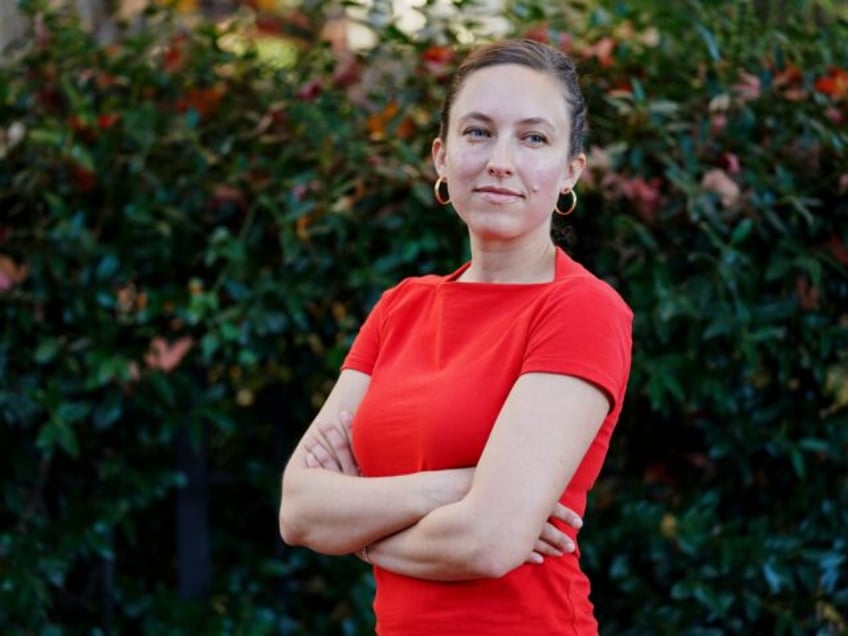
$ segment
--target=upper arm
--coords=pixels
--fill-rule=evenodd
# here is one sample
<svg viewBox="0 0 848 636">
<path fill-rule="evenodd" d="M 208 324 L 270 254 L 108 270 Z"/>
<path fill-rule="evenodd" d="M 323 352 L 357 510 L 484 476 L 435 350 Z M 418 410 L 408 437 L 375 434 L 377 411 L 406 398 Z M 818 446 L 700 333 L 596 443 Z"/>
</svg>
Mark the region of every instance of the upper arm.
<svg viewBox="0 0 848 636">
<path fill-rule="evenodd" d="M 295 468 L 306 468 L 305 459 L 304 439 L 310 434 L 314 436 L 318 434 L 315 429 L 319 423 L 339 422 L 339 414 L 343 411 L 347 411 L 352 415 L 356 411 L 366 392 L 370 383 L 370 375 L 351 369 L 344 369 L 341 373 L 334 386 L 318 413 L 299 441 L 286 468 L 286 473 Z"/>
<path fill-rule="evenodd" d="M 502 569 L 510 569 L 525 559 L 553 507 L 577 469 L 599 430 L 610 408 L 610 403 L 604 392 L 592 384 L 573 376 L 549 373 L 526 373 L 519 377 L 512 389 L 497 419 L 477 467 L 472 486 L 465 501 L 479 521 L 492 549 L 505 560 Z"/>
<path fill-rule="evenodd" d="M 369 375 L 353 370 L 343 370 L 319 412 L 299 441 L 286 466 L 282 476 L 279 521 L 281 535 L 287 543 L 294 544 L 303 539 L 312 524 L 308 522 L 308 515 L 304 515 L 303 510 L 309 508 L 316 495 L 311 491 L 317 483 L 306 462 L 307 453 L 305 439 L 309 436 L 316 438 L 322 434 L 318 429 L 319 424 L 333 423 L 338 426 L 340 431 L 344 429 L 339 420 L 340 411 L 355 412 L 365 393 L 370 381 Z"/>
</svg>

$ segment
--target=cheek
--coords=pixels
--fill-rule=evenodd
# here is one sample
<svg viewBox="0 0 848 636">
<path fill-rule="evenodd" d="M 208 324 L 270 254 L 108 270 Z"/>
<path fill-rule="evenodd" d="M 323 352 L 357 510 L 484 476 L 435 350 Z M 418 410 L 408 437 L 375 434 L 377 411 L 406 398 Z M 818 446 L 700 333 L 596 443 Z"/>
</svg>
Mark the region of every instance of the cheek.
<svg viewBox="0 0 848 636">
<path fill-rule="evenodd" d="M 447 166 L 449 171 L 460 177 L 465 176 L 471 176 L 485 168 L 486 160 L 484 153 L 478 147 L 466 147 L 449 153 L 447 157 Z"/>
<path fill-rule="evenodd" d="M 558 200 L 560 189 L 563 183 L 563 172 L 556 167 L 536 170 L 527 175 L 527 181 L 532 192 L 533 207 L 545 212 L 553 210 Z"/>
<path fill-rule="evenodd" d="M 547 169 L 545 170 L 537 170 L 533 171 L 528 175 L 528 179 L 534 192 L 544 196 L 547 196 L 558 192 L 563 180 L 563 176 L 562 171 L 555 169 Z"/>
</svg>

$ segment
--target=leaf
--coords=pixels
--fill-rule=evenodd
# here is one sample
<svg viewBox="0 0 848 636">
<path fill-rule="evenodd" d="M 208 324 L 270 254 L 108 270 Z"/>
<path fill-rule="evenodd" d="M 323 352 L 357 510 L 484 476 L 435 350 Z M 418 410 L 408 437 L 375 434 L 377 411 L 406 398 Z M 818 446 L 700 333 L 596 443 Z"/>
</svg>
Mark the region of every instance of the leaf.
<svg viewBox="0 0 848 636">
<path fill-rule="evenodd" d="M 96 271 L 97 278 L 102 281 L 110 281 L 118 270 L 120 263 L 117 257 L 113 254 L 110 253 L 103 256 L 98 264 Z"/>
<path fill-rule="evenodd" d="M 54 417 L 66 424 L 73 424 L 87 417 L 92 412 L 92 404 L 85 402 L 71 402 L 70 401 L 60 403 L 54 412 Z"/>
<path fill-rule="evenodd" d="M 78 144 L 73 144 L 68 155 L 81 167 L 88 172 L 95 173 L 96 169 L 95 163 L 91 154 L 86 148 Z"/>
<path fill-rule="evenodd" d="M 104 398 L 97 403 L 92 413 L 92 419 L 95 430 L 101 431 L 109 429 L 120 419 L 123 414 L 124 399 L 122 393 L 116 390 L 112 390 Z"/>
<path fill-rule="evenodd" d="M 205 360 L 209 361 L 218 349 L 220 345 L 219 339 L 216 333 L 209 331 L 201 339 L 200 345 L 202 354 Z"/>
<path fill-rule="evenodd" d="M 60 349 L 60 342 L 58 338 L 50 338 L 41 342 L 36 349 L 34 355 L 34 360 L 39 364 L 45 364 L 53 360 Z"/>
<path fill-rule="evenodd" d="M 36 441 L 36 446 L 46 455 L 52 455 L 57 446 L 63 450 L 72 457 L 77 457 L 79 454 L 79 446 L 77 437 L 71 426 L 67 423 L 57 418 L 53 418 L 43 426 L 38 435 Z"/>
<path fill-rule="evenodd" d="M 787 583 L 785 576 L 776 569 L 772 562 L 766 562 L 762 568 L 762 573 L 771 592 L 775 594 L 779 593 Z"/>
<path fill-rule="evenodd" d="M 718 45 L 712 32 L 704 25 L 696 22 L 695 24 L 695 28 L 701 36 L 706 44 L 709 55 L 713 61 L 719 61 L 721 57 Z"/>
<path fill-rule="evenodd" d="M 754 225 L 752 218 L 745 218 L 735 227 L 731 234 L 730 241 L 731 245 L 737 245 L 746 239 L 750 235 Z"/>
<path fill-rule="evenodd" d="M 800 449 L 794 445 L 789 448 L 789 457 L 796 475 L 801 479 L 804 479 L 806 475 L 806 466 L 804 457 Z"/>
</svg>

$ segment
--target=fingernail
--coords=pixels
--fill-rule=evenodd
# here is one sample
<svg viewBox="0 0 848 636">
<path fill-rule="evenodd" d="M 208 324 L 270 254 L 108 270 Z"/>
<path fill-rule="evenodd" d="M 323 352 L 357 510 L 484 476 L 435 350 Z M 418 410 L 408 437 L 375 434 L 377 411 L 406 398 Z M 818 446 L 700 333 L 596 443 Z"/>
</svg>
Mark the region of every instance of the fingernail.
<svg viewBox="0 0 848 636">
<path fill-rule="evenodd" d="M 583 521 L 581 517 L 577 516 L 576 518 L 575 516 L 575 521 L 574 526 L 577 528 L 581 528 L 583 524 Z"/>
<path fill-rule="evenodd" d="M 350 422 L 350 414 L 345 410 L 344 410 L 340 412 L 340 418 L 343 423 L 346 424 Z"/>
<path fill-rule="evenodd" d="M 573 552 L 576 548 L 575 544 L 571 541 L 570 540 L 565 543 L 567 552 Z"/>
<path fill-rule="evenodd" d="M 544 560 L 542 556 L 538 554 L 534 554 L 533 557 L 533 562 L 536 564 L 542 564 Z"/>
</svg>

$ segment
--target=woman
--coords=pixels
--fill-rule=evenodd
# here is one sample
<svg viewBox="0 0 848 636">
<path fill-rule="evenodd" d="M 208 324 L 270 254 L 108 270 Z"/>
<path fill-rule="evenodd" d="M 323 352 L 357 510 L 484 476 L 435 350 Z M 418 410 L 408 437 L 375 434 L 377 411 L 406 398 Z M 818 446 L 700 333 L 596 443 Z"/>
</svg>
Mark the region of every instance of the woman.
<svg viewBox="0 0 848 636">
<path fill-rule="evenodd" d="M 364 324 L 345 361 L 337 383 L 292 456 L 284 474 L 280 524 L 283 540 L 329 554 L 357 553 L 375 566 L 377 633 L 385 636 L 597 634 L 586 577 L 580 571 L 575 541 L 587 494 L 600 470 L 622 403 L 629 371 L 631 312 L 617 294 L 556 247 L 551 238 L 551 214 L 571 212 L 558 208 L 560 196 L 576 205 L 573 189 L 583 170 L 584 105 L 572 62 L 558 50 L 532 41 L 506 41 L 476 49 L 458 70 L 443 106 L 440 134 L 432 144 L 437 201 L 450 202 L 468 229 L 472 259 L 452 274 L 407 279 L 384 294 Z"/>
</svg>

